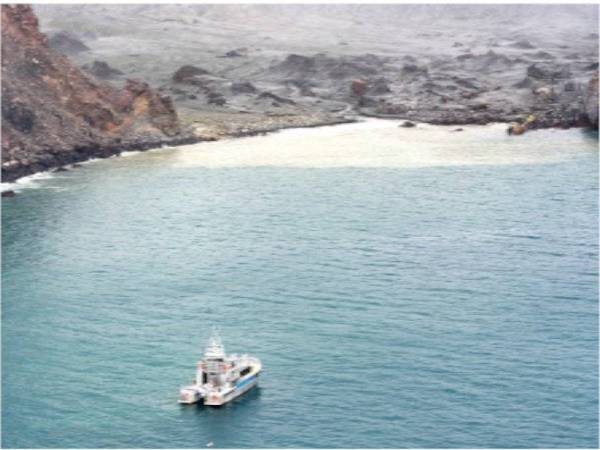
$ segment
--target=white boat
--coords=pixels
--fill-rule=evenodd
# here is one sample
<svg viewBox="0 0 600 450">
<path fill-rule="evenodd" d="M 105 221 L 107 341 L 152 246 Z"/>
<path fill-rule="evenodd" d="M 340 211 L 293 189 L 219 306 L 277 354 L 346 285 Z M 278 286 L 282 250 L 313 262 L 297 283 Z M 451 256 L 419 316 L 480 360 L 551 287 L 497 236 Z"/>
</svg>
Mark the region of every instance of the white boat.
<svg viewBox="0 0 600 450">
<path fill-rule="evenodd" d="M 179 404 L 191 404 L 203 401 L 204 405 L 220 406 L 238 397 L 251 389 L 258 384 L 258 377 L 262 367 L 260 360 L 252 356 L 234 354 L 226 355 L 224 347 L 217 332 L 213 330 L 213 334 L 210 338 L 203 359 L 198 362 L 196 376 L 193 384 L 183 387 L 180 392 Z"/>
</svg>

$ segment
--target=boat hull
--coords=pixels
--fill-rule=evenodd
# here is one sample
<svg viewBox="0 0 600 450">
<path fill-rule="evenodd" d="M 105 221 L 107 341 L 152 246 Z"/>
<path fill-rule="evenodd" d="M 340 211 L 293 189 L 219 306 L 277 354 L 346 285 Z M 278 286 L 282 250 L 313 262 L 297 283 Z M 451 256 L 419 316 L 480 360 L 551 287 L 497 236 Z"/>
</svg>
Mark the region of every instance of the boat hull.
<svg viewBox="0 0 600 450">
<path fill-rule="evenodd" d="M 211 393 L 204 399 L 204 404 L 208 406 L 221 406 L 239 397 L 249 391 L 258 384 L 258 373 L 256 373 L 243 380 L 231 391 L 224 394 L 220 393 Z"/>
</svg>

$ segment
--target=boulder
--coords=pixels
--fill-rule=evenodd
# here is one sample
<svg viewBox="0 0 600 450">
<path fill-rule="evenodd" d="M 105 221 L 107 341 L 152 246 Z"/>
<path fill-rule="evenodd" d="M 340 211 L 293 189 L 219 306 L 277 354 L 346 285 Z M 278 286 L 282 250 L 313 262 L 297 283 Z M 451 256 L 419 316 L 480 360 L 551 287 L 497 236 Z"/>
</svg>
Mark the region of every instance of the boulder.
<svg viewBox="0 0 600 450">
<path fill-rule="evenodd" d="M 251 83 L 249 82 L 233 82 L 230 88 L 233 94 L 247 94 L 256 93 L 257 91 L 256 87 Z"/>
<path fill-rule="evenodd" d="M 415 64 L 404 64 L 401 70 L 402 74 L 405 75 L 425 75 L 428 73 L 428 69 L 425 67 L 420 67 Z"/>
<path fill-rule="evenodd" d="M 371 95 L 382 95 L 387 94 L 392 92 L 386 79 L 382 77 L 380 77 L 368 83 L 368 93 Z"/>
<path fill-rule="evenodd" d="M 95 60 L 92 64 L 87 64 L 82 67 L 85 71 L 95 76 L 96 78 L 105 80 L 108 79 L 112 79 L 121 75 L 123 75 L 123 72 L 110 66 L 106 62 L 102 61 Z"/>
<path fill-rule="evenodd" d="M 408 121 L 404 121 L 403 123 L 399 125 L 399 127 L 408 128 L 416 127 L 416 124 L 412 122 Z"/>
<path fill-rule="evenodd" d="M 360 79 L 356 79 L 351 81 L 351 91 L 353 96 L 357 97 L 361 97 L 366 93 L 367 89 L 367 82 L 364 80 Z"/>
<path fill-rule="evenodd" d="M 266 91 L 261 93 L 258 97 L 260 99 L 264 99 L 273 100 L 274 102 L 286 104 L 290 105 L 294 105 L 295 103 L 293 100 L 282 97 L 277 95 Z"/>
<path fill-rule="evenodd" d="M 212 91 L 211 91 L 207 93 L 208 104 L 213 104 L 219 106 L 224 106 L 226 103 L 226 98 L 220 93 Z"/>
<path fill-rule="evenodd" d="M 530 65 L 527 69 L 527 76 L 537 80 L 554 81 L 558 79 L 567 79 L 571 77 L 571 73 L 567 65 L 558 67 L 552 64 L 546 64 L 534 64 Z"/>
<path fill-rule="evenodd" d="M 211 73 L 206 70 L 192 65 L 184 65 L 177 70 L 172 76 L 172 80 L 177 83 L 189 83 L 194 80 L 195 77 L 199 75 L 207 75 Z"/>
<path fill-rule="evenodd" d="M 517 41 L 512 44 L 511 43 L 511 47 L 521 49 L 534 49 L 535 47 L 527 40 L 523 39 Z"/>
<path fill-rule="evenodd" d="M 507 133 L 510 135 L 519 135 L 524 134 L 527 130 L 527 126 L 522 124 L 513 124 L 508 128 Z"/>
<path fill-rule="evenodd" d="M 72 55 L 86 51 L 91 50 L 84 43 L 72 35 L 66 32 L 59 32 L 51 36 L 47 43 L 53 48 L 64 54 L 68 55 Z"/>
<path fill-rule="evenodd" d="M 598 91 L 599 76 L 597 71 L 593 78 L 589 82 L 585 93 L 584 102 L 584 111 L 590 124 L 593 128 L 598 129 L 599 123 L 599 89 Z"/>
<path fill-rule="evenodd" d="M 236 49 L 228 51 L 223 55 L 220 57 L 224 58 L 245 57 L 247 53 L 247 49 Z"/>
</svg>

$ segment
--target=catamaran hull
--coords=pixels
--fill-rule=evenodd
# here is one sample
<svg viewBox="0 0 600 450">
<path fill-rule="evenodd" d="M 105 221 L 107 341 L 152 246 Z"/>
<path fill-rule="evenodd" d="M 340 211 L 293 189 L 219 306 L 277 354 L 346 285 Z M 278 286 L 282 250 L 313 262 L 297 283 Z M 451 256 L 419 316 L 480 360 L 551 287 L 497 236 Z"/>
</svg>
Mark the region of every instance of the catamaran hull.
<svg viewBox="0 0 600 450">
<path fill-rule="evenodd" d="M 240 382 L 233 391 L 229 392 L 225 394 L 212 393 L 208 395 L 204 401 L 204 404 L 208 406 L 221 406 L 239 397 L 250 390 L 258 384 L 258 373 Z"/>
</svg>

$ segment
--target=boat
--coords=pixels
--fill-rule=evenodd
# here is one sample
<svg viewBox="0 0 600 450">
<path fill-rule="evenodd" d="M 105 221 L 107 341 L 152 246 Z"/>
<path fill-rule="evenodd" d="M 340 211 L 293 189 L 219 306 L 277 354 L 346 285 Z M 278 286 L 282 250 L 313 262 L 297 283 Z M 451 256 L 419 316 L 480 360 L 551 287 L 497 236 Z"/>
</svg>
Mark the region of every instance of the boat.
<svg viewBox="0 0 600 450">
<path fill-rule="evenodd" d="M 257 358 L 244 354 L 240 355 L 236 354 L 227 355 L 218 332 L 214 329 L 203 357 L 197 364 L 196 376 L 191 385 L 185 386 L 180 390 L 179 404 L 192 404 L 201 402 L 205 405 L 214 406 L 221 406 L 249 391 L 258 384 L 258 377 L 262 369 L 261 361 Z"/>
</svg>

